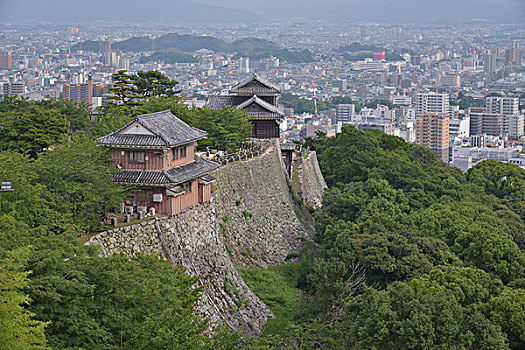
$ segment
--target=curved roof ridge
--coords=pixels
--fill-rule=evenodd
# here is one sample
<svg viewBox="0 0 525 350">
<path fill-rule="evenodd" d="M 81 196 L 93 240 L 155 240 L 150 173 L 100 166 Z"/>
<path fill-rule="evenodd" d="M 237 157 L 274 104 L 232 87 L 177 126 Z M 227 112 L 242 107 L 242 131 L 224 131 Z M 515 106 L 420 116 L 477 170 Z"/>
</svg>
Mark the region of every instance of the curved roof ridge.
<svg viewBox="0 0 525 350">
<path fill-rule="evenodd" d="M 119 145 L 118 141 L 117 139 L 123 136 L 120 132 L 135 122 L 139 124 L 164 142 L 164 146 L 174 146 L 199 140 L 208 136 L 207 132 L 191 126 L 186 123 L 176 116 L 172 114 L 168 108 L 167 110 L 146 114 L 135 116 L 133 120 L 118 130 L 96 140 L 100 143 Z M 109 137 L 112 136 L 112 142 L 102 142 Z"/>
<path fill-rule="evenodd" d="M 251 77 L 242 81 L 236 85 L 231 88 L 230 89 L 230 93 L 231 93 L 243 88 L 244 86 L 253 81 L 257 81 L 268 88 L 274 90 L 279 93 L 281 93 L 281 89 L 276 85 L 272 83 L 268 80 L 263 78 L 257 73 L 255 72 Z"/>
</svg>

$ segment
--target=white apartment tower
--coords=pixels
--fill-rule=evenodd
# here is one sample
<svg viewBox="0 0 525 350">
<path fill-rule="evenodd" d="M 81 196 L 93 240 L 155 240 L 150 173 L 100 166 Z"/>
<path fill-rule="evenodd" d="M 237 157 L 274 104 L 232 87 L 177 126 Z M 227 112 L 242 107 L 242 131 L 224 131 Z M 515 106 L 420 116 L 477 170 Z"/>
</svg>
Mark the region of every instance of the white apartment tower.
<svg viewBox="0 0 525 350">
<path fill-rule="evenodd" d="M 519 114 L 512 115 L 504 115 L 502 119 L 503 124 L 502 129 L 503 134 L 507 134 L 511 139 L 518 139 L 524 135 L 524 129 L 525 123 L 524 116 Z"/>
<path fill-rule="evenodd" d="M 249 73 L 250 71 L 250 62 L 249 57 L 240 57 L 239 60 L 239 72 L 242 73 Z"/>
<path fill-rule="evenodd" d="M 448 115 L 449 111 L 449 95 L 445 93 L 416 93 L 416 115 L 422 115 L 426 114 L 435 113 L 442 115 Z"/>
<path fill-rule="evenodd" d="M 353 104 L 338 104 L 336 107 L 336 123 L 341 123 L 342 125 L 346 125 L 351 123 L 352 119 L 352 115 L 356 114 L 355 113 L 355 105 Z"/>
<path fill-rule="evenodd" d="M 504 97 L 495 96 L 486 98 L 486 111 L 489 113 L 501 116 L 502 124 L 502 133 L 512 139 L 518 139 L 524 135 L 524 116 L 519 114 L 519 98 L 515 97 Z"/>
<path fill-rule="evenodd" d="M 495 96 L 497 97 L 486 97 L 486 112 L 491 114 L 510 115 L 514 115 L 519 114 L 519 98 L 515 97 L 501 97 Z"/>
</svg>

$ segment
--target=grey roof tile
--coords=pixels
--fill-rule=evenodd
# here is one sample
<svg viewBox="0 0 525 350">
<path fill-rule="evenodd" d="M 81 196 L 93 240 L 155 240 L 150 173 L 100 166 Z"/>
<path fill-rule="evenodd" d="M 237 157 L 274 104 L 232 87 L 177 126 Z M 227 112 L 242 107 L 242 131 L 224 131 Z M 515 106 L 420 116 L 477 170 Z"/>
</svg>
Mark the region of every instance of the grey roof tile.
<svg viewBox="0 0 525 350">
<path fill-rule="evenodd" d="M 230 93 L 238 93 L 261 94 L 267 94 L 265 93 L 274 94 L 280 94 L 281 90 L 278 86 L 265 79 L 261 77 L 255 72 L 254 75 L 248 79 L 234 86 L 230 89 Z M 254 84 L 254 82 L 258 82 L 260 84 Z"/>
<path fill-rule="evenodd" d="M 208 97 L 205 107 L 211 109 L 220 110 L 224 105 L 235 106 L 243 102 L 250 97 L 245 97 L 230 95 L 212 95 Z"/>
<path fill-rule="evenodd" d="M 112 178 L 116 183 L 152 185 L 175 185 L 190 180 L 208 173 L 218 168 L 220 164 L 195 156 L 194 162 L 176 167 L 166 171 L 149 171 L 127 170 L 112 174 Z"/>
<path fill-rule="evenodd" d="M 96 141 L 103 145 L 134 146 L 173 146 L 198 140 L 207 137 L 207 133 L 199 129 L 190 126 L 172 114 L 169 110 L 159 112 L 136 116 L 134 120 L 118 130 L 98 139 Z M 124 129 L 136 122 L 138 123 L 155 135 L 120 134 Z"/>
</svg>

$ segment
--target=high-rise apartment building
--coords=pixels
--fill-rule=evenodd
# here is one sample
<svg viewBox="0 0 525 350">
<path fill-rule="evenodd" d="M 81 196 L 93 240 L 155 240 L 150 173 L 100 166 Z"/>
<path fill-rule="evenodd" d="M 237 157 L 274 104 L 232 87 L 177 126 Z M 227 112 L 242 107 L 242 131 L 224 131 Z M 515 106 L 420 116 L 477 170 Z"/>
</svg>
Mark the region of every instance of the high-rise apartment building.
<svg viewBox="0 0 525 350">
<path fill-rule="evenodd" d="M 485 101 L 486 103 L 486 112 L 491 114 L 514 115 L 519 114 L 519 98 L 515 97 L 502 97 L 496 96 L 494 97 L 487 97 Z"/>
<path fill-rule="evenodd" d="M 483 135 L 498 136 L 502 135 L 503 131 L 503 116 L 498 113 L 487 113 L 485 108 L 467 108 L 467 115 L 470 119 L 470 126 L 469 131 L 471 136 L 478 135 Z"/>
<path fill-rule="evenodd" d="M 496 72 L 497 56 L 495 53 L 491 52 L 484 55 L 484 72 L 488 74 L 493 74 Z"/>
<path fill-rule="evenodd" d="M 4 54 L 6 55 L 0 55 L 0 69 L 12 69 L 12 56 L 8 54 Z"/>
<path fill-rule="evenodd" d="M 355 114 L 355 105 L 353 104 L 338 104 L 336 107 L 336 123 L 341 123 L 342 125 L 346 125 L 351 123 L 352 119 L 352 115 Z"/>
<path fill-rule="evenodd" d="M 240 57 L 239 60 L 239 72 L 242 73 L 249 73 L 250 71 L 250 61 L 249 57 Z"/>
<path fill-rule="evenodd" d="M 520 41 L 518 40 L 514 40 L 510 46 L 506 51 L 506 56 L 505 54 L 506 62 L 505 60 L 506 65 L 516 64 L 519 65 L 521 64 L 521 56 Z"/>
<path fill-rule="evenodd" d="M 512 115 L 504 115 L 502 119 L 503 126 L 502 129 L 503 134 L 508 136 L 511 139 L 517 140 L 518 139 L 525 134 L 524 131 L 525 124 L 524 123 L 524 116 L 519 114 Z"/>
<path fill-rule="evenodd" d="M 83 103 L 87 104 L 91 107 L 92 103 L 93 93 L 93 84 L 90 76 L 88 83 L 82 84 L 64 84 L 62 94 L 62 99 L 71 101 L 75 103 L 75 104 L 79 104 Z"/>
<path fill-rule="evenodd" d="M 440 114 L 447 114 L 449 111 L 449 95 L 445 93 L 416 93 L 416 114 L 419 115 L 435 113 Z"/>
<path fill-rule="evenodd" d="M 106 53 L 111 52 L 111 41 L 103 40 L 99 40 L 99 53 Z"/>
<path fill-rule="evenodd" d="M 111 84 L 94 84 L 93 87 L 92 96 L 95 97 L 103 97 L 104 95 L 108 95 L 111 94 L 111 90 L 112 86 Z"/>
<path fill-rule="evenodd" d="M 26 89 L 25 84 L 22 82 L 15 82 L 11 83 L 4 83 L 3 85 L 2 92 L 3 90 L 3 95 L 17 95 L 22 94 L 27 92 Z"/>
<path fill-rule="evenodd" d="M 434 151 L 439 159 L 447 164 L 449 160 L 449 118 L 448 114 L 429 113 L 419 114 L 416 120 L 416 143 L 424 146 Z"/>
</svg>

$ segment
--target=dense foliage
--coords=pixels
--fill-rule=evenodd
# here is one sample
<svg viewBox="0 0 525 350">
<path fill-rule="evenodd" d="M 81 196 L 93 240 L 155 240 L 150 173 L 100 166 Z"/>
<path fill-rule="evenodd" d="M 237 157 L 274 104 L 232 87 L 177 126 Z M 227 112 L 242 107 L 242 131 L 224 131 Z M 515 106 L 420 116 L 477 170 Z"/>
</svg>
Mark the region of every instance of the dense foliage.
<svg viewBox="0 0 525 350">
<path fill-rule="evenodd" d="M 525 171 L 517 166 L 493 161 L 482 162 L 465 174 L 440 162 L 431 151 L 374 130 L 358 131 L 352 127 L 346 127 L 334 138 L 309 139 L 306 144 L 317 151 L 321 168 L 329 187 L 324 196 L 322 210 L 316 213 L 316 249 L 309 248 L 302 254 L 298 277 L 289 276 L 293 287 L 303 289 L 304 299 L 300 307 L 256 284 L 258 280 L 244 273 L 262 298 L 271 305 L 274 300 L 282 300 L 293 313 L 273 322 L 284 326 L 266 332 L 272 335 L 275 348 L 380 349 L 520 349 L 525 348 L 525 300 L 524 201 L 523 184 Z M 273 284 L 280 280 L 274 277 Z"/>
<path fill-rule="evenodd" d="M 163 62 L 167 64 L 182 63 L 187 63 L 198 62 L 198 59 L 191 55 L 183 52 L 179 50 L 172 48 L 168 48 L 162 50 L 156 51 L 150 55 L 141 57 L 140 60 L 141 63 L 144 63 L 152 61 L 157 62 Z"/>
<path fill-rule="evenodd" d="M 207 49 L 215 52 L 232 53 L 237 53 L 239 57 L 262 58 L 273 56 L 290 63 L 312 62 L 314 59 L 310 50 L 293 50 L 283 49 L 275 43 L 265 39 L 255 38 L 245 38 L 234 41 L 230 43 L 220 39 L 210 36 L 198 36 L 186 34 L 182 35 L 174 33 L 170 33 L 154 39 L 145 37 L 135 37 L 119 42 L 113 43 L 112 48 L 124 51 L 142 52 L 160 50 L 144 59 L 144 63 L 151 60 L 161 60 L 167 63 L 186 62 L 194 62 L 193 57 L 184 53 L 190 53 L 202 49 Z M 98 51 L 99 45 L 97 41 L 81 42 L 73 46 L 72 50 Z"/>
<path fill-rule="evenodd" d="M 251 340 L 241 338 L 239 333 L 219 327 L 211 333 L 208 321 L 194 314 L 194 304 L 199 299 L 201 288 L 196 286 L 197 277 L 191 277 L 180 268 L 171 268 L 169 263 L 156 256 L 140 256 L 133 258 L 119 255 L 107 258 L 99 257 L 98 247 L 83 246 L 78 237 L 89 231 L 102 228 L 100 216 L 106 209 L 122 201 L 126 189 L 112 182 L 109 176 L 111 169 L 108 149 L 95 145 L 94 138 L 121 127 L 136 113 L 170 106 L 193 121 L 208 127 L 210 134 L 221 135 L 212 142 L 223 142 L 225 147 L 232 142 L 232 134 L 240 132 L 227 117 L 238 118 L 240 112 L 228 111 L 201 115 L 181 105 L 172 81 L 165 81 L 162 76 L 147 72 L 140 75 L 135 91 L 144 101 L 132 108 L 125 105 L 111 105 L 92 121 L 86 108 L 54 100 L 37 102 L 9 97 L 0 102 L 0 145 L 0 180 L 13 182 L 14 192 L 0 192 L 0 349 L 211 349 L 238 349 Z M 214 118 L 221 118 L 230 123 L 229 128 L 217 129 L 223 126 Z"/>
<path fill-rule="evenodd" d="M 452 106 L 453 105 L 458 105 L 460 110 L 464 110 L 470 107 L 485 107 L 485 99 L 483 98 L 475 98 L 471 96 L 463 95 L 465 94 L 461 91 L 458 95 L 458 100 L 456 101 L 451 101 Z"/>
</svg>

